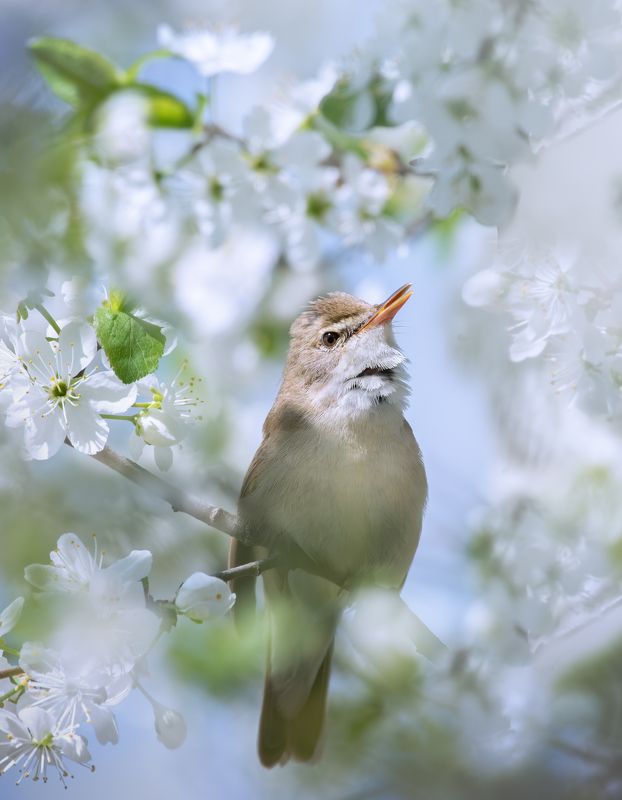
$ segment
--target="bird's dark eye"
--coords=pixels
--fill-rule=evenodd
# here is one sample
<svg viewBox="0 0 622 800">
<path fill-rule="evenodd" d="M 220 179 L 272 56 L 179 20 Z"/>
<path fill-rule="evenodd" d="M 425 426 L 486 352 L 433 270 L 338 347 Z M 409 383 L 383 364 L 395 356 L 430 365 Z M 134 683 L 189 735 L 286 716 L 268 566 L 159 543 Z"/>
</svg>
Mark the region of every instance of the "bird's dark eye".
<svg viewBox="0 0 622 800">
<path fill-rule="evenodd" d="M 328 331 L 323 334 L 322 339 L 323 344 L 329 347 L 334 346 L 337 342 L 339 338 L 339 333 L 332 331 Z"/>
</svg>

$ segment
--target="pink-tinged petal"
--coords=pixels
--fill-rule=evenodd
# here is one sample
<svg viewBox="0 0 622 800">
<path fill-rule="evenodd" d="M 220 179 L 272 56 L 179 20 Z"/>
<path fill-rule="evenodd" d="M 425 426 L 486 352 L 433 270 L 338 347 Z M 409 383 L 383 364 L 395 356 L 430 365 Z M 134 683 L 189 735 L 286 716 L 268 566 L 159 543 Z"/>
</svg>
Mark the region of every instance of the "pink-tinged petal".
<svg viewBox="0 0 622 800">
<path fill-rule="evenodd" d="M 102 450 L 106 443 L 109 431 L 109 427 L 106 421 L 100 417 L 91 404 L 82 401 L 75 405 L 66 404 L 67 426 L 67 435 L 75 449 L 86 454 L 92 455 Z"/>
<path fill-rule="evenodd" d="M 95 411 L 99 413 L 111 413 L 116 414 L 124 412 L 131 407 L 136 400 L 138 387 L 134 384 L 128 385 L 124 384 L 110 371 L 93 374 L 78 390 L 83 400 L 88 400 Z"/>
<path fill-rule="evenodd" d="M 35 415 L 26 423 L 24 431 L 24 446 L 28 456 L 36 460 L 45 460 L 56 454 L 64 442 L 65 436 L 65 427 L 58 411 L 48 413 L 47 407 L 46 410 Z"/>
<path fill-rule="evenodd" d="M 97 338 L 94 330 L 89 324 L 78 322 L 70 322 L 61 331 L 59 335 L 59 356 L 61 363 L 63 376 L 74 376 L 89 365 L 97 353 Z"/>
</svg>

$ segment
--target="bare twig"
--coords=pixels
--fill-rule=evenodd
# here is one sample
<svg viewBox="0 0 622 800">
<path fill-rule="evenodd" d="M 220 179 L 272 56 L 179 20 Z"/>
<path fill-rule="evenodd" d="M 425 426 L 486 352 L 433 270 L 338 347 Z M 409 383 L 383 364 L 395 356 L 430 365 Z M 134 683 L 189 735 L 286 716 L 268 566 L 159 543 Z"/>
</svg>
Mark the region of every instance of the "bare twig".
<svg viewBox="0 0 622 800">
<path fill-rule="evenodd" d="M 132 460 L 118 454 L 107 447 L 91 457 L 121 474 L 133 482 L 158 495 L 168 503 L 174 511 L 184 513 L 234 538 L 243 538 L 235 515 L 221 508 L 204 503 L 191 496 L 164 480 L 145 469 Z"/>
<path fill-rule="evenodd" d="M 213 576 L 227 582 L 236 579 L 246 577 L 258 577 L 266 571 L 281 566 L 285 566 L 283 559 L 279 556 L 274 556 L 223 570 L 217 573 Z"/>
<path fill-rule="evenodd" d="M 14 677 L 24 674 L 24 671 L 18 666 L 16 667 L 8 668 L 0 671 L 0 680 L 3 679 Z"/>
</svg>

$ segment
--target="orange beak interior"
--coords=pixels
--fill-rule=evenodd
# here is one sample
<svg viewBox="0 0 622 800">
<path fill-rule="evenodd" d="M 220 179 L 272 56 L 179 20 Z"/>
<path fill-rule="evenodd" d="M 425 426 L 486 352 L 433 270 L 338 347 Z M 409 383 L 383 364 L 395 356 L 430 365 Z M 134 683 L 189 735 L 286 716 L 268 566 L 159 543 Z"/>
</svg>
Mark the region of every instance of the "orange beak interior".
<svg viewBox="0 0 622 800">
<path fill-rule="evenodd" d="M 379 305 L 372 316 L 359 330 L 359 332 L 375 327 L 386 324 L 391 321 L 412 295 L 411 286 L 413 284 L 407 283 L 395 292 L 383 303 Z"/>
</svg>

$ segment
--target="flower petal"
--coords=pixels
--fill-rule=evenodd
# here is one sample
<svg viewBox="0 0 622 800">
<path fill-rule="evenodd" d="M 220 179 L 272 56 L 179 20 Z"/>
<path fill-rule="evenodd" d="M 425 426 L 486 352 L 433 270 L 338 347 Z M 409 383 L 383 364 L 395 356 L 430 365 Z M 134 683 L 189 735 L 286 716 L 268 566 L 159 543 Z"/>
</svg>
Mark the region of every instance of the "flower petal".
<svg viewBox="0 0 622 800">
<path fill-rule="evenodd" d="M 7 633 L 15 626 L 21 614 L 24 603 L 24 597 L 18 597 L 7 607 L 0 613 L 0 637 L 4 636 Z"/>
<path fill-rule="evenodd" d="M 60 536 L 57 542 L 56 550 L 49 554 L 54 565 L 65 568 L 78 583 L 85 583 L 90 580 L 97 567 L 96 563 L 91 553 L 82 541 L 76 534 L 69 532 Z"/>
<path fill-rule="evenodd" d="M 40 741 L 53 731 L 54 727 L 53 721 L 49 712 L 44 709 L 34 706 L 28 706 L 19 711 L 18 715 L 21 720 L 27 727 L 31 734 L 33 739 Z"/>
<path fill-rule="evenodd" d="M 113 563 L 102 572 L 109 576 L 114 576 L 124 582 L 137 582 L 148 576 L 152 566 L 153 557 L 150 551 L 144 550 L 133 550 L 128 556 Z"/>
<path fill-rule="evenodd" d="M 60 737 L 56 737 L 55 742 L 58 746 L 64 756 L 78 763 L 85 763 L 91 760 L 91 756 L 88 750 L 85 738 L 75 733 L 71 733 Z"/>
<path fill-rule="evenodd" d="M 123 384 L 110 370 L 93 375 L 80 387 L 82 400 L 88 400 L 93 409 L 99 413 L 122 413 L 132 406 L 136 399 L 138 387 L 134 384 L 129 385 Z"/>
<path fill-rule="evenodd" d="M 68 375 L 72 377 L 88 366 L 97 353 L 97 339 L 94 329 L 86 323 L 70 322 L 59 333 L 59 359 L 61 363 L 63 376 Z"/>
<path fill-rule="evenodd" d="M 173 454 L 170 447 L 164 447 L 156 446 L 154 449 L 154 456 L 156 464 L 161 471 L 167 471 L 171 468 L 173 461 Z"/>
<path fill-rule="evenodd" d="M 118 743 L 119 736 L 118 729 L 115 717 L 113 713 L 110 709 L 93 702 L 85 701 L 85 708 L 87 720 L 93 727 L 99 743 L 104 744 L 110 743 L 114 744 Z"/>
<path fill-rule="evenodd" d="M 109 427 L 106 420 L 102 419 L 89 402 L 82 401 L 75 405 L 66 404 L 67 428 L 67 435 L 75 449 L 86 454 L 92 455 L 102 450 L 106 443 L 109 431 Z"/>
<path fill-rule="evenodd" d="M 61 666 L 58 654 L 37 642 L 25 642 L 21 647 L 19 663 L 21 668 L 30 676 L 37 678 L 47 673 L 61 670 Z"/>
<path fill-rule="evenodd" d="M 56 454 L 64 442 L 65 436 L 65 429 L 60 414 L 55 411 L 51 413 L 46 412 L 33 415 L 24 427 L 24 444 L 27 456 L 36 460 L 45 460 Z"/>
<path fill-rule="evenodd" d="M 28 732 L 24 724 L 17 715 L 3 709 L 0 709 L 0 730 L 4 731 L 12 736 L 16 739 L 22 739 L 28 737 Z"/>
</svg>

